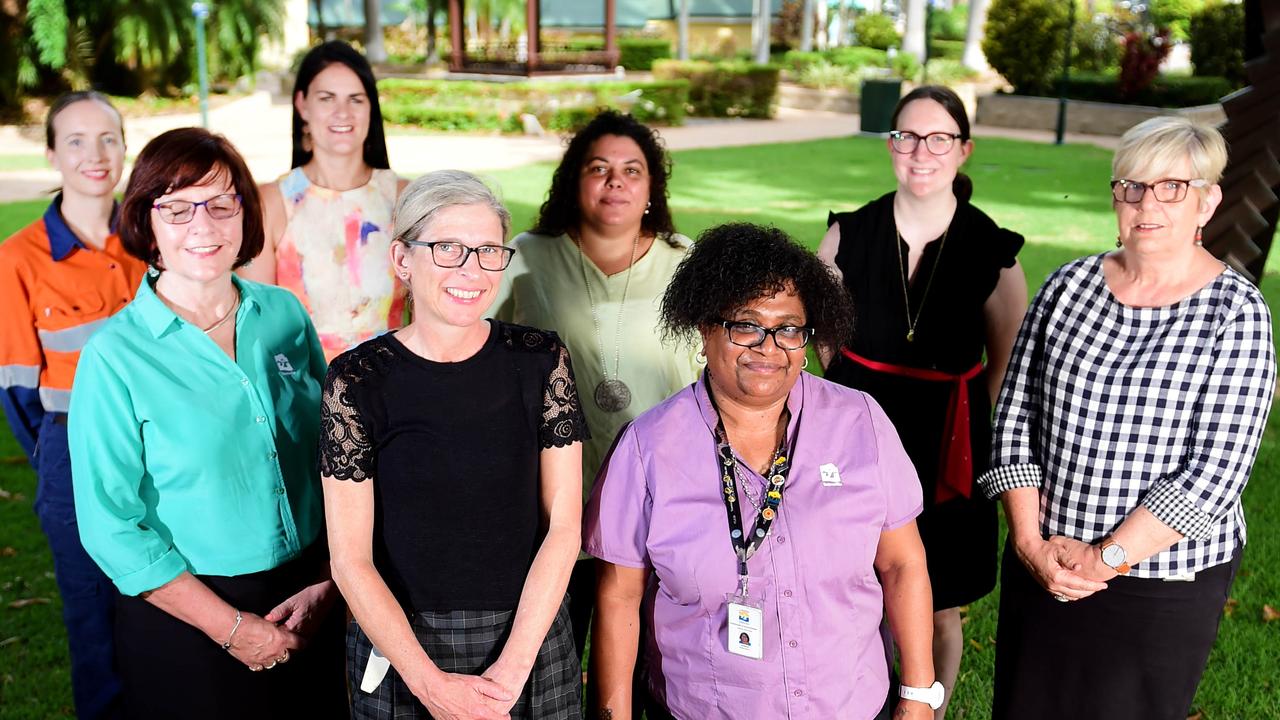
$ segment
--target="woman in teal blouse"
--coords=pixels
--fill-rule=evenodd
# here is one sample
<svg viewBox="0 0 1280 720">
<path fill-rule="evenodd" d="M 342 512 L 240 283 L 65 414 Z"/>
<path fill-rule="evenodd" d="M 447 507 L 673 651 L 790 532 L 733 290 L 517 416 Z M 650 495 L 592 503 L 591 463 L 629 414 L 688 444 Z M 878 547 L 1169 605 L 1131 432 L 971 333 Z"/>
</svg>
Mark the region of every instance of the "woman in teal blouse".
<svg viewBox="0 0 1280 720">
<path fill-rule="evenodd" d="M 261 718 L 342 716 L 345 710 L 342 656 L 343 613 L 332 611 L 337 592 L 328 572 L 320 489 L 315 467 L 320 391 L 326 367 L 318 338 L 301 304 L 287 291 L 235 278 L 231 271 L 256 255 L 264 242 L 259 197 L 245 163 L 227 139 L 187 127 L 159 135 L 138 156 L 122 206 L 119 236 L 128 251 L 152 265 L 133 302 L 104 324 L 83 350 L 72 393 L 69 427 L 77 515 L 84 547 L 124 595 L 117 609 L 117 653 L 128 714 L 137 717 L 216 717 Z"/>
</svg>

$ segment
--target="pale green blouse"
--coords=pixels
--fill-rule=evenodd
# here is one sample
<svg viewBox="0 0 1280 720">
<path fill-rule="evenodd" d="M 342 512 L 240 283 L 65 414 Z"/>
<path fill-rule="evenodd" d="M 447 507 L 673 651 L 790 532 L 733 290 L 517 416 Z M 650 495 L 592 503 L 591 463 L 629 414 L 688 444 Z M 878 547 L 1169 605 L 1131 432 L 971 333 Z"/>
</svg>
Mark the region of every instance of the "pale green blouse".
<svg viewBox="0 0 1280 720">
<path fill-rule="evenodd" d="M 678 247 L 659 237 L 631 269 L 607 277 L 587 258 L 581 258 L 576 245 L 568 236 L 550 237 L 523 232 L 511 242 L 517 251 L 503 278 L 499 294 L 489 313 L 502 320 L 557 332 L 568 347 L 591 438 L 584 445 L 583 469 L 584 499 L 589 497 L 595 476 L 622 426 L 696 380 L 701 367 L 694 359 L 698 348 L 682 344 L 675 346 L 663 342 L 658 325 L 661 298 L 675 270 L 693 242 L 678 233 L 672 238 Z M 594 401 L 595 387 L 606 379 L 605 370 L 609 378 L 620 377 L 633 395 L 629 407 L 617 412 L 604 412 Z M 604 355 L 597 337 L 584 277 L 584 266 L 596 307 Z M 631 275 L 624 307 L 621 300 L 629 271 Z M 614 369 L 615 349 L 620 350 L 618 370 Z M 622 329 L 619 333 L 619 311 L 622 315 Z"/>
</svg>

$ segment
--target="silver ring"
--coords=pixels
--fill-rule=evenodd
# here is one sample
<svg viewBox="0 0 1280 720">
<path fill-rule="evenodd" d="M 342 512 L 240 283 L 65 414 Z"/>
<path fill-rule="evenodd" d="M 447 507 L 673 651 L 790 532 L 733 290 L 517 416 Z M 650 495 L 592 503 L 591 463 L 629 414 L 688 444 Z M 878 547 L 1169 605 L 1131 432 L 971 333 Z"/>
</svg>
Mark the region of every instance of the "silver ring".
<svg viewBox="0 0 1280 720">
<path fill-rule="evenodd" d="M 1056 601 L 1064 603 L 1069 602 L 1069 598 L 1067 596 L 1060 594 L 1054 594 L 1053 596 Z"/>
<path fill-rule="evenodd" d="M 265 666 L 265 669 L 270 670 L 268 669 L 273 669 L 278 664 L 278 660 L 273 660 L 271 663 Z"/>
</svg>

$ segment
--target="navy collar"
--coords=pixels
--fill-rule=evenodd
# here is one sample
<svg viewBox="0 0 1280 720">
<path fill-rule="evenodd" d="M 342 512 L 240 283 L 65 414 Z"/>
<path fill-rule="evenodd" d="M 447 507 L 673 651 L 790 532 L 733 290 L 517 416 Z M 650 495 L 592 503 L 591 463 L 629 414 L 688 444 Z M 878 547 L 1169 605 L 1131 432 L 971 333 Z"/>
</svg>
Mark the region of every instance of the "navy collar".
<svg viewBox="0 0 1280 720">
<path fill-rule="evenodd" d="M 82 249 L 87 248 L 69 227 L 61 214 L 61 204 L 63 196 L 60 191 L 49 206 L 44 214 L 43 219 L 53 261 L 60 261 L 66 259 L 75 249 Z M 118 226 L 119 214 L 119 203 L 114 201 L 110 223 L 110 231 L 114 234 Z"/>
</svg>

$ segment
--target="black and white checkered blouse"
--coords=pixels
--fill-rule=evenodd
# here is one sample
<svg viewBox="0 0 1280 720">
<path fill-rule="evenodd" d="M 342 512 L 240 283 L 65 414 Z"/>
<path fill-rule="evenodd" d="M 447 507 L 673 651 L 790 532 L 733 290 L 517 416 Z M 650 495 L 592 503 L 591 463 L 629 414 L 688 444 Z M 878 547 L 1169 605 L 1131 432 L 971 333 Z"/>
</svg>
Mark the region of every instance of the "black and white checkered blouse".
<svg viewBox="0 0 1280 720">
<path fill-rule="evenodd" d="M 1100 254 L 1069 263 L 1052 274 L 1037 294 L 1020 329 L 996 408 L 991 469 L 977 480 L 989 498 L 1018 487 L 1038 487 L 1041 493 L 1041 529 L 1043 536 L 1060 535 L 1091 543 L 1110 533 L 1140 504 L 1185 538 L 1132 568 L 1133 577 L 1162 578 L 1202 570 L 1228 561 L 1247 537 L 1241 497 L 1257 453 L 1275 390 L 1276 368 L 1270 312 L 1259 290 L 1230 268 L 1196 293 L 1172 305 L 1145 309 L 1120 304 L 1105 284 Z"/>
</svg>

